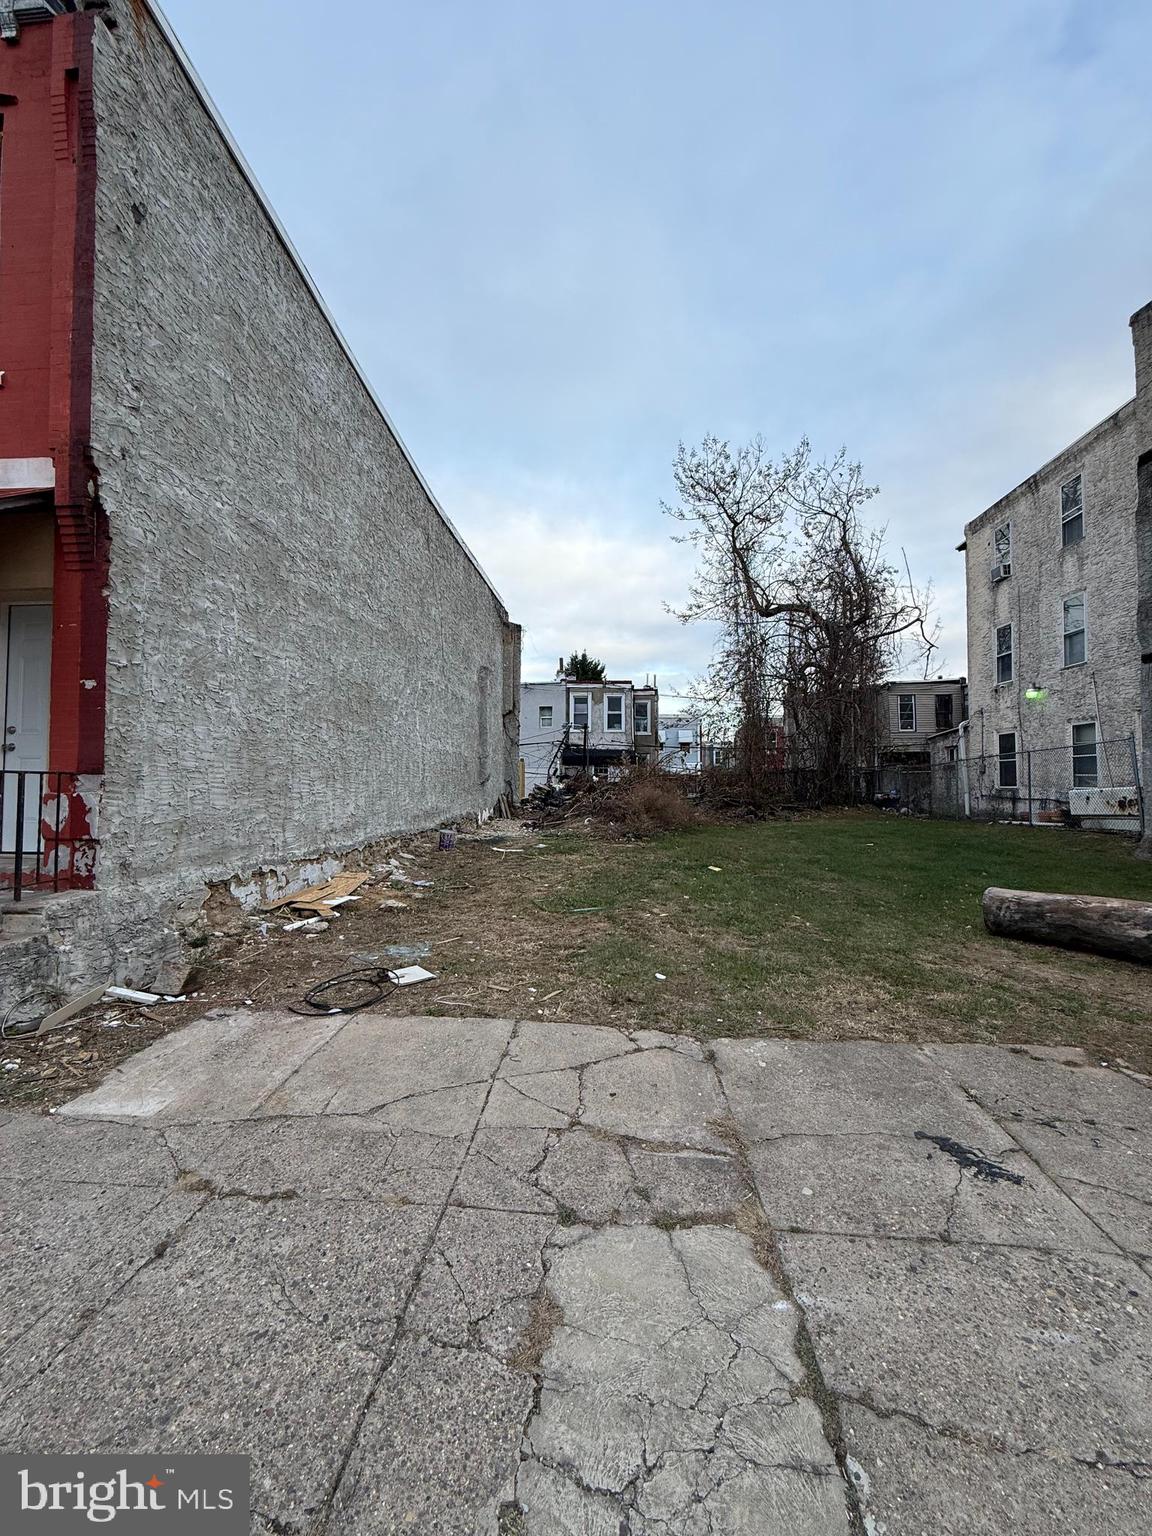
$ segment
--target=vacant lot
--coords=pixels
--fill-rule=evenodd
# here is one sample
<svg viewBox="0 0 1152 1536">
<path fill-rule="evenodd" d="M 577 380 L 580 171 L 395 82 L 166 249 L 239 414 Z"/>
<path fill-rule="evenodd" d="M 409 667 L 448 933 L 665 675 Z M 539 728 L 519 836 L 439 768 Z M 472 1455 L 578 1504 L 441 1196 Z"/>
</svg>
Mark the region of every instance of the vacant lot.
<svg viewBox="0 0 1152 1536">
<path fill-rule="evenodd" d="M 124 1055 L 213 1006 L 292 1004 L 313 983 L 354 966 L 403 964 L 418 958 L 438 980 L 390 994 L 381 1007 L 393 1012 L 543 1018 L 661 1028 L 696 1034 L 1080 1044 L 1107 1058 L 1152 1070 L 1152 972 L 1128 963 L 995 939 L 983 930 L 978 899 L 988 884 L 1152 899 L 1152 866 L 1133 860 L 1127 842 L 1096 833 L 917 821 L 863 812 L 670 834 L 646 843 L 608 842 L 580 832 L 532 832 L 514 823 L 439 855 L 430 837 L 407 842 L 411 875 L 435 881 L 429 890 L 375 883 L 321 935 L 283 931 L 283 914 L 236 920 L 204 953 L 189 1003 L 148 1015 L 132 1008 L 108 1010 L 37 1046 L 7 1046 L 0 1088 L 10 1100 L 52 1102 L 71 1096 Z"/>
</svg>

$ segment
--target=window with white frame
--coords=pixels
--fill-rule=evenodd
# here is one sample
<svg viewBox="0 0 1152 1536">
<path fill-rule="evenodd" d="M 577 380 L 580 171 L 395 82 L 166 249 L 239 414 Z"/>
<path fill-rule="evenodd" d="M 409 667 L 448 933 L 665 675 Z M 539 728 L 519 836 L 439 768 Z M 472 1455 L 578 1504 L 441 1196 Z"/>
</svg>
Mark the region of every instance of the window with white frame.
<svg viewBox="0 0 1152 1536">
<path fill-rule="evenodd" d="M 589 727 L 590 722 L 590 704 L 591 696 L 587 693 L 573 693 L 570 697 L 571 723 L 574 727 L 583 728 Z"/>
<path fill-rule="evenodd" d="M 1080 593 L 1067 597 L 1063 603 L 1063 666 L 1068 667 L 1078 665 L 1086 661 L 1086 609 L 1084 593 Z"/>
<path fill-rule="evenodd" d="M 550 729 L 553 724 L 553 705 L 542 705 L 538 707 L 538 729 Z"/>
<path fill-rule="evenodd" d="M 995 676 L 997 685 L 1013 681 L 1014 664 L 1013 655 L 1013 625 L 1010 623 L 996 628 L 996 651 Z"/>
<path fill-rule="evenodd" d="M 1062 546 L 1066 547 L 1080 542 L 1084 536 L 1083 476 L 1078 474 L 1061 486 L 1061 530 Z"/>
<path fill-rule="evenodd" d="M 1097 788 L 1099 781 L 1098 744 L 1098 734 L 1096 722 L 1073 723 L 1071 730 L 1072 758 L 1072 781 L 1074 787 Z"/>
<path fill-rule="evenodd" d="M 1019 783 L 1017 748 L 1017 738 L 1014 732 L 998 734 L 998 785 L 1003 788 L 1017 788 Z"/>
<path fill-rule="evenodd" d="M 622 732 L 624 728 L 624 694 L 606 694 L 605 699 L 605 730 L 611 732 Z"/>
<path fill-rule="evenodd" d="M 900 732 L 914 732 L 916 728 L 916 698 L 914 694 L 899 694 L 898 699 L 898 708 L 899 728 Z"/>
<path fill-rule="evenodd" d="M 1011 574 L 1011 521 L 1002 524 L 994 530 L 994 558 L 993 563 L 996 568 L 995 574 L 1006 575 Z"/>
<path fill-rule="evenodd" d="M 651 725 L 650 700 L 635 700 L 634 705 L 634 730 L 636 734 L 645 735 L 650 733 Z"/>
</svg>

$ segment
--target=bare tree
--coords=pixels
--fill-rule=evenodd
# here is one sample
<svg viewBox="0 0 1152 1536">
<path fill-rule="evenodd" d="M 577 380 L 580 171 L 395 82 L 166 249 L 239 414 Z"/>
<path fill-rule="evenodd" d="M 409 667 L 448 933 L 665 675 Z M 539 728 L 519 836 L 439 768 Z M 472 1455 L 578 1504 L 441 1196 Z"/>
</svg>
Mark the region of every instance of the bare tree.
<svg viewBox="0 0 1152 1536">
<path fill-rule="evenodd" d="M 794 451 L 773 461 L 759 438 L 734 449 L 726 442 L 707 436 L 698 448 L 679 447 L 673 468 L 679 503 L 662 509 L 686 527 L 680 538 L 695 545 L 699 562 L 681 620 L 718 620 L 721 632 L 703 693 L 734 721 L 741 768 L 753 783 L 772 706 L 784 710 L 792 759 L 819 800 L 850 799 L 860 770 L 874 762 L 878 725 L 877 688 L 901 652 L 928 658 L 936 642 L 928 624 L 929 591 L 917 592 L 885 558 L 883 531 L 865 527 L 861 512 L 876 492 L 843 449 L 830 461 L 814 461 L 806 438 Z"/>
</svg>

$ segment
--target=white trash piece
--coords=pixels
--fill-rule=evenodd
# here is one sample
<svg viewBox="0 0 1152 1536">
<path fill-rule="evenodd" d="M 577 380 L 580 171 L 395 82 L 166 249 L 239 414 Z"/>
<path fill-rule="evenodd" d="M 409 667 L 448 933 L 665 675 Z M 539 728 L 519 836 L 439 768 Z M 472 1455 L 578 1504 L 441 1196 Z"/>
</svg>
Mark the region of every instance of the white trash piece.
<svg viewBox="0 0 1152 1536">
<path fill-rule="evenodd" d="M 109 986 L 104 993 L 104 997 L 110 1000 L 132 1002 L 144 1005 L 153 1005 L 160 1002 L 173 1003 L 185 1001 L 185 995 L 175 996 L 165 995 L 118 986 Z"/>
<path fill-rule="evenodd" d="M 411 965 L 393 970 L 388 973 L 396 985 L 405 986 L 436 978 L 435 974 L 418 965 Z"/>
</svg>

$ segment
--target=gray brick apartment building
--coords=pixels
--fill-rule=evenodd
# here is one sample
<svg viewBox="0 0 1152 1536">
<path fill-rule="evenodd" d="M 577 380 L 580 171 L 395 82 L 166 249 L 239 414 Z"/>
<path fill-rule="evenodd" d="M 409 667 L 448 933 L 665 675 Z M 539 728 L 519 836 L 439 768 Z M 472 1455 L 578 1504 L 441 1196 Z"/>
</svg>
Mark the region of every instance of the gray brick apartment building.
<svg viewBox="0 0 1152 1536">
<path fill-rule="evenodd" d="M 12 882 L 16 779 L 25 776 L 24 844 L 32 837 L 61 892 L 42 902 L 42 926 L 6 919 L 0 934 L 0 1016 L 13 998 L 106 978 L 146 979 L 150 959 L 214 882 L 241 882 L 251 891 L 333 869 L 343 853 L 389 833 L 491 808 L 516 777 L 520 633 L 404 447 L 162 17 L 144 0 L 15 0 L 0 53 L 0 114 L 3 118 L 0 247 L 0 586 L 6 795 L 0 877 Z"/>
<path fill-rule="evenodd" d="M 966 560 L 969 713 L 967 755 L 990 762 L 995 789 L 1023 792 L 1023 753 L 1032 752 L 1032 766 L 1055 802 L 1058 790 L 1131 788 L 1137 769 L 1125 744 L 1131 737 L 1139 754 L 1149 702 L 1147 694 L 1152 645 L 1149 587 L 1152 577 L 1147 479 L 1152 433 L 1152 305 L 1132 317 L 1138 394 L 968 524 L 962 549 Z M 1143 559 L 1138 561 L 1138 480 L 1142 482 Z"/>
</svg>

